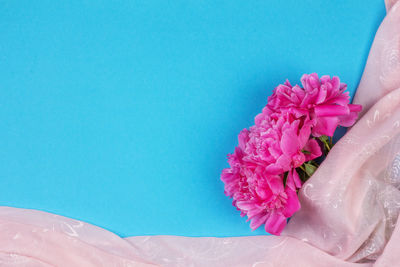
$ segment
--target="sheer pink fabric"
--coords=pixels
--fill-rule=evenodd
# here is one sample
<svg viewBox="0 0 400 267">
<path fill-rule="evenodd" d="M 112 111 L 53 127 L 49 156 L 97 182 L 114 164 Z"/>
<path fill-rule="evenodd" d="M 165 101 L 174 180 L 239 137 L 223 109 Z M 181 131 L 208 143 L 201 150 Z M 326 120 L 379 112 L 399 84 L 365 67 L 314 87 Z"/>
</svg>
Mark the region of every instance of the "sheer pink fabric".
<svg viewBox="0 0 400 267">
<path fill-rule="evenodd" d="M 224 266 L 400 266 L 400 226 L 396 226 L 400 210 L 400 2 L 387 0 L 388 13 L 377 34 L 355 99 L 355 103 L 365 105 L 365 114 L 358 122 L 334 147 L 328 157 L 313 176 L 303 187 L 300 193 L 302 208 L 291 220 L 281 237 L 271 236 L 224 238 L 192 238 L 171 236 L 135 237 L 123 239 L 101 228 L 71 219 L 39 211 L 0 207 L 0 266 Z"/>
</svg>

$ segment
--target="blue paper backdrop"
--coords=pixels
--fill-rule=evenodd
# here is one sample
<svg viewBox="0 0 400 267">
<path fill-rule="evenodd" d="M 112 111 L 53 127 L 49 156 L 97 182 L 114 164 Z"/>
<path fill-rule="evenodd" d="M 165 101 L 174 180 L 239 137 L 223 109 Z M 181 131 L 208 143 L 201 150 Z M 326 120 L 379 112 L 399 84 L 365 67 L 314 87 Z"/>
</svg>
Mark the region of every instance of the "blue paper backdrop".
<svg viewBox="0 0 400 267">
<path fill-rule="evenodd" d="M 188 0 L 182 1 L 147 0 L 143 1 L 0 1 L 0 204 L 48 211 L 83 220 L 106 228 L 121 235 L 170 234 L 194 236 L 227 236 L 265 234 L 262 230 L 252 231 L 224 195 L 219 176 L 226 164 L 226 154 L 233 151 L 239 130 L 253 124 L 253 117 L 261 110 L 273 88 L 287 78 L 296 83 L 303 73 L 315 72 L 340 76 L 353 93 L 358 84 L 374 34 L 385 13 L 383 0 L 297 1 Z"/>
</svg>

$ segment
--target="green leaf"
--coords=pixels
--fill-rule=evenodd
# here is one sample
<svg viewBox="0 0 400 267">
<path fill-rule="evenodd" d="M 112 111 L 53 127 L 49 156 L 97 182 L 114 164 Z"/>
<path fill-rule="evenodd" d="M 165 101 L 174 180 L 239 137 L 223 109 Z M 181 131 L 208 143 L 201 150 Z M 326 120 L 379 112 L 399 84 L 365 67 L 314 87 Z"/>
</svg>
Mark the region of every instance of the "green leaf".
<svg viewBox="0 0 400 267">
<path fill-rule="evenodd" d="M 317 167 L 311 164 L 307 163 L 305 163 L 304 166 L 305 166 L 305 170 L 308 176 L 312 176 L 315 171 L 316 171 Z"/>
<path fill-rule="evenodd" d="M 328 142 L 329 138 L 328 136 L 324 135 L 323 135 L 319 137 L 319 141 L 320 140 L 325 143 Z"/>
<path fill-rule="evenodd" d="M 320 142 L 321 140 L 325 146 L 328 152 L 329 150 L 330 152 L 331 147 L 332 149 L 333 143 L 332 145 L 331 141 L 328 136 L 322 135 L 324 136 L 320 136 L 319 138 Z"/>
<path fill-rule="evenodd" d="M 303 153 L 307 155 L 310 155 L 312 153 L 306 150 L 302 150 L 302 154 Z"/>
</svg>

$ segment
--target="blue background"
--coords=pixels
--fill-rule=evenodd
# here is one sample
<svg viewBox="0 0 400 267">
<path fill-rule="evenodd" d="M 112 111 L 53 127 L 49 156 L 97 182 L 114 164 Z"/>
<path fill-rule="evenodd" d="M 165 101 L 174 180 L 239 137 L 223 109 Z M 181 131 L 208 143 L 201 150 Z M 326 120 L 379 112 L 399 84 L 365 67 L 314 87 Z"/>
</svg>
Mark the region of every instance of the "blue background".
<svg viewBox="0 0 400 267">
<path fill-rule="evenodd" d="M 140 1 L 0 1 L 0 204 L 48 211 L 93 223 L 123 236 L 155 234 L 167 234 L 197 236 L 228 236 L 266 234 L 262 229 L 252 232 L 245 221 L 231 205 L 231 200 L 224 196 L 219 176 L 222 169 L 227 167 L 226 154 L 233 151 L 240 130 L 251 125 L 254 117 L 261 110 L 273 88 L 287 78 L 297 84 L 302 73 L 339 75 L 353 93 L 358 84 L 374 34 L 385 14 L 383 0 L 298 1 L 191 0 L 181 1 L 145 0 Z"/>
</svg>

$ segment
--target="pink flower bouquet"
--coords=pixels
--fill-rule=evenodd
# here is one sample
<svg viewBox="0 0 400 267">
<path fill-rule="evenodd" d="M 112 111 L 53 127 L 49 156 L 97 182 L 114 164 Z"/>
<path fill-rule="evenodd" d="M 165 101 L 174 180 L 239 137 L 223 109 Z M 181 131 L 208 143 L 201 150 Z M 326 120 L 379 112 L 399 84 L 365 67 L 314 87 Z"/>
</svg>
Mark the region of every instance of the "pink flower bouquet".
<svg viewBox="0 0 400 267">
<path fill-rule="evenodd" d="M 302 88 L 297 85 L 293 86 L 287 81 L 275 88 L 262 112 L 255 117 L 255 125 L 241 131 L 238 137 L 239 144 L 233 154 L 228 155 L 229 168 L 223 170 L 221 178 L 225 185 L 225 194 L 233 199 L 233 205 L 241 212 L 241 216 L 247 216 L 251 222 L 250 226 L 253 230 L 264 224 L 266 231 L 272 234 L 279 235 L 285 226 L 288 218 L 301 208 L 297 194 L 298 190 L 308 178 L 312 175 L 332 146 L 332 137 L 338 126 L 350 127 L 354 124 L 362 107 L 358 105 L 349 104 L 350 100 L 346 84 L 340 82 L 339 77 L 322 76 L 320 79 L 316 73 L 301 77 Z"/>
</svg>

